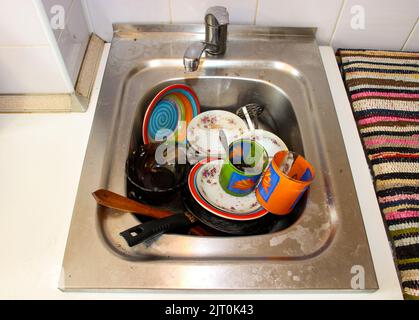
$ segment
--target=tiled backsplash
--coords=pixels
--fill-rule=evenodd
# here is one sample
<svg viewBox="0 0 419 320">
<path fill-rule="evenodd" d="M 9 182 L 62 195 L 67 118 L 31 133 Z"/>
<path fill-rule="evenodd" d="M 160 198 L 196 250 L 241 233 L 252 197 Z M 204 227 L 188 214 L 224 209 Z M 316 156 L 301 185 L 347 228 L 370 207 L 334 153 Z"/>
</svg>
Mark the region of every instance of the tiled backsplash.
<svg viewBox="0 0 419 320">
<path fill-rule="evenodd" d="M 248 24 L 303 27 L 317 27 L 317 41 L 323 45 L 332 45 L 335 49 L 339 47 L 388 49 L 397 50 L 403 49 L 419 51 L 419 28 L 417 24 L 419 13 L 419 0 L 270 0 L 129 0 L 84 0 L 91 20 L 94 32 L 107 41 L 112 40 L 112 23 L 125 22 L 150 23 L 202 23 L 205 9 L 213 5 L 221 5 L 227 7 L 230 14 L 231 23 L 240 24 Z"/>
<path fill-rule="evenodd" d="M 40 0 L 1 0 L 0 21 L 0 94 L 26 94 L 49 93 L 64 93 L 73 91 L 72 86 L 56 44 Z"/>
<path fill-rule="evenodd" d="M 329 44 L 343 3 L 343 0 L 319 0 L 315 1 L 299 0 L 259 0 L 258 12 L 256 18 L 256 24 L 263 25 L 274 25 L 296 27 L 317 27 L 317 39 L 320 44 Z"/>
<path fill-rule="evenodd" d="M 370 0 L 347 0 L 344 5 L 341 16 L 332 41 L 333 47 L 364 48 L 389 49 L 398 50 L 403 48 L 418 19 L 419 13 L 419 0 L 378 0 L 374 1 Z M 355 6 L 362 4 L 365 14 L 365 28 L 356 30 L 350 26 L 354 15 L 351 9 L 357 11 Z M 417 42 L 415 50 L 419 50 L 419 42 Z"/>
<path fill-rule="evenodd" d="M 84 0 L 93 26 L 93 31 L 99 36 L 106 41 L 111 41 L 113 32 L 112 23 L 123 22 L 127 22 L 132 23 L 136 22 L 149 23 L 170 23 L 170 10 L 168 0 L 110 0 Z"/>
<path fill-rule="evenodd" d="M 309 27 L 318 27 L 317 38 L 319 44 L 332 46 L 336 49 L 340 47 L 355 48 L 368 48 L 419 51 L 419 0 L 230 0 L 1 0 L 0 21 L 0 94 L 41 93 L 72 93 L 91 31 L 108 41 L 112 40 L 112 23 L 124 22 L 135 23 L 203 23 L 204 12 L 209 6 L 220 5 L 228 8 L 231 23 L 282 26 Z M 51 10 L 55 5 L 64 12 L 64 28 L 49 28 L 58 11 Z"/>
<path fill-rule="evenodd" d="M 172 23 L 203 23 L 203 18 L 206 11 L 210 6 L 220 5 L 228 8 L 231 23 L 236 24 L 254 24 L 256 9 L 258 1 L 256 0 L 242 0 L 238 1 L 234 0 L 205 0 L 201 1 L 181 0 L 170 0 L 171 18 Z"/>
</svg>

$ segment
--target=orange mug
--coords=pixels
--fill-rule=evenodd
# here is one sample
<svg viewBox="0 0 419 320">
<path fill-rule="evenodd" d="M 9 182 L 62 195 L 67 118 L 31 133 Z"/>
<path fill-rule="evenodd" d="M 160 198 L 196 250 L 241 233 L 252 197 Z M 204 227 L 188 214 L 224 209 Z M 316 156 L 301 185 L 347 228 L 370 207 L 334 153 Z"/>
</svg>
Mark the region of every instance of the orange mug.
<svg viewBox="0 0 419 320">
<path fill-rule="evenodd" d="M 264 173 L 260 182 L 256 190 L 256 196 L 258 201 L 265 209 L 274 214 L 283 215 L 290 213 L 298 202 L 302 197 L 315 177 L 315 173 L 311 165 L 302 156 L 290 151 L 280 151 L 274 155 L 273 159 L 268 168 Z M 285 163 L 287 161 L 290 163 Z"/>
</svg>

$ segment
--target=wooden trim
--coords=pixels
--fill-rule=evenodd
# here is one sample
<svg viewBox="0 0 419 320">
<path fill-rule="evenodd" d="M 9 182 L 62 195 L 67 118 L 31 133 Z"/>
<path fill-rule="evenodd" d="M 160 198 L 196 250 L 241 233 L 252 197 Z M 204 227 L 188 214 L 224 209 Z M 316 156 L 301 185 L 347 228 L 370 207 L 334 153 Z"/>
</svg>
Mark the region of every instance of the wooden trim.
<svg viewBox="0 0 419 320">
<path fill-rule="evenodd" d="M 105 43 L 101 38 L 92 33 L 81 68 L 79 74 L 75 89 L 76 93 L 86 98 L 90 98 L 99 65 L 100 61 L 103 51 Z"/>
<path fill-rule="evenodd" d="M 75 88 L 75 92 L 71 93 L 57 94 L 6 94 L 0 95 L 0 113 L 18 113 L 51 112 L 82 112 L 86 111 L 89 103 L 91 94 L 104 48 L 105 42 L 96 35 L 92 34 L 86 51 Z"/>
<path fill-rule="evenodd" d="M 53 95 L 0 95 L 0 112 L 7 113 L 35 112 L 68 112 L 72 110 L 72 99 L 71 94 L 55 94 Z"/>
</svg>

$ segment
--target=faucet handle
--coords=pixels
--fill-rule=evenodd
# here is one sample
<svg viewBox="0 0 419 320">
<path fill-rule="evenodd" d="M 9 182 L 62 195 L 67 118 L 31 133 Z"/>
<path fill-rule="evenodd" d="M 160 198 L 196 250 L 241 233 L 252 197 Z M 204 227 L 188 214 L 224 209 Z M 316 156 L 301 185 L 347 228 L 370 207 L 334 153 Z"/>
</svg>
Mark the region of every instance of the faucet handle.
<svg viewBox="0 0 419 320">
<path fill-rule="evenodd" d="M 228 12 L 226 8 L 221 6 L 215 6 L 208 8 L 205 15 L 205 23 L 211 26 L 218 26 L 225 25 L 229 24 L 229 16 Z"/>
</svg>

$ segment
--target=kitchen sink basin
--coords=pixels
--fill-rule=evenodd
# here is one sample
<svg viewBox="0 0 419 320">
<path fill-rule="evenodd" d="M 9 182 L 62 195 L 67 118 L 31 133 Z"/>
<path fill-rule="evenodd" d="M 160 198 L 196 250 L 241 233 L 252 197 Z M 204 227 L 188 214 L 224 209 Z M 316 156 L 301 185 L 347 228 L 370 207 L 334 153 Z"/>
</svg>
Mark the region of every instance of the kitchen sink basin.
<svg viewBox="0 0 419 320">
<path fill-rule="evenodd" d="M 115 31 L 81 177 L 64 259 L 60 288 L 66 290 L 103 289 L 239 289 L 374 290 L 378 288 L 368 244 L 349 165 L 326 77 L 312 29 L 300 28 L 278 28 L 230 25 L 226 54 L 221 57 L 206 56 L 196 72 L 185 73 L 182 61 L 183 53 L 190 42 L 204 39 L 204 27 L 197 25 L 155 25 L 151 26 L 115 25 Z M 198 95 L 202 110 L 221 109 L 234 112 L 240 106 L 250 103 L 257 103 L 266 107 L 258 125 L 279 135 L 291 150 L 304 154 L 316 170 L 316 178 L 305 200 L 300 205 L 292 224 L 267 234 L 237 237 L 202 237 L 180 234 L 165 234 L 150 245 L 140 245 L 130 248 L 118 233 L 139 223 L 133 215 L 98 206 L 91 195 L 93 191 L 102 188 L 126 195 L 125 161 L 129 153 L 142 142 L 141 130 L 142 122 L 148 103 L 162 88 L 175 83 L 188 84 Z M 361 285 L 354 286 L 354 267 L 362 272 Z"/>
</svg>

